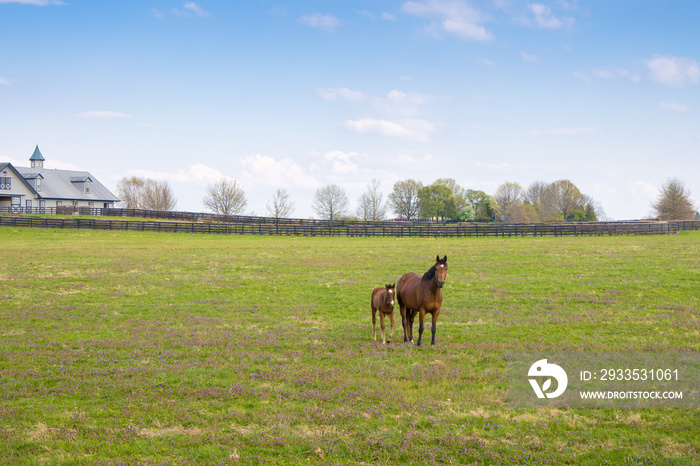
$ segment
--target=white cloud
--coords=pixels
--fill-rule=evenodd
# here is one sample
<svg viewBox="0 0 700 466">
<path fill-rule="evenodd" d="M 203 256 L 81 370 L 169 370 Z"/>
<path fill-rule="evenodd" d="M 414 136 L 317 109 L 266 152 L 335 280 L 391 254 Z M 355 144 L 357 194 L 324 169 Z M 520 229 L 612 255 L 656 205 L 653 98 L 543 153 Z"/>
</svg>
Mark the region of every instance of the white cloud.
<svg viewBox="0 0 700 466">
<path fill-rule="evenodd" d="M 324 154 L 323 156 L 324 160 L 332 162 L 332 172 L 338 174 L 347 174 L 356 173 L 359 169 L 358 165 L 351 160 L 353 158 L 358 156 L 356 152 L 347 153 L 340 151 L 332 151 Z"/>
<path fill-rule="evenodd" d="M 243 174 L 245 178 L 249 179 L 251 183 L 264 185 L 275 188 L 279 187 L 286 188 L 293 186 L 298 186 L 311 188 L 315 187 L 319 184 L 317 180 L 300 166 L 290 159 L 277 160 L 272 157 L 257 154 L 254 156 L 248 156 L 241 161 L 241 165 L 244 170 Z"/>
<path fill-rule="evenodd" d="M 10 85 L 10 82 L 2 77 L 1 75 L 0 77 L 0 85 Z"/>
<path fill-rule="evenodd" d="M 386 12 L 381 13 L 382 19 L 389 21 L 396 21 L 397 19 L 393 14 Z"/>
<path fill-rule="evenodd" d="M 615 72 L 618 76 L 629 80 L 635 82 L 639 82 L 641 81 L 641 77 L 638 73 L 634 73 L 624 69 L 620 68 L 615 68 Z"/>
<path fill-rule="evenodd" d="M 480 24 L 486 20 L 480 13 L 465 2 L 461 0 L 426 0 L 422 2 L 409 1 L 404 3 L 401 8 L 404 13 L 416 16 L 431 18 L 436 18 L 439 22 L 439 27 L 446 32 L 453 34 L 466 39 L 481 41 L 489 41 L 494 37 Z"/>
<path fill-rule="evenodd" d="M 332 101 L 341 98 L 350 101 L 357 101 L 366 99 L 367 96 L 361 91 L 354 91 L 345 87 L 341 88 L 337 87 L 335 88 L 317 88 L 317 92 L 323 99 L 327 101 Z"/>
<path fill-rule="evenodd" d="M 559 18 L 551 14 L 551 8 L 542 4 L 533 3 L 528 5 L 528 7 L 534 15 L 534 20 L 536 25 L 541 28 L 552 29 L 560 29 L 564 27 L 571 27 L 575 23 L 575 19 L 569 17 Z"/>
<path fill-rule="evenodd" d="M 528 63 L 532 63 L 536 64 L 541 62 L 540 58 L 534 55 L 532 55 L 524 51 L 522 51 L 520 55 L 523 61 Z"/>
<path fill-rule="evenodd" d="M 66 3 L 62 1 L 58 0 L 0 0 L 0 4 L 7 3 L 14 3 L 30 5 L 38 6 L 61 5 L 66 5 Z"/>
<path fill-rule="evenodd" d="M 632 181 L 628 181 L 627 184 L 630 192 L 638 203 L 644 203 L 649 205 L 656 200 L 660 192 L 659 188 L 649 182 L 640 180 L 636 180 Z"/>
<path fill-rule="evenodd" d="M 133 116 L 128 114 L 118 112 L 110 111 L 87 111 L 89 112 L 78 113 L 77 116 L 84 119 L 93 120 L 116 119 L 129 118 Z"/>
<path fill-rule="evenodd" d="M 197 162 L 197 164 L 189 166 L 187 170 L 180 169 L 176 172 L 152 171 L 136 169 L 127 171 L 129 176 L 133 176 L 177 183 L 199 184 L 203 182 L 211 183 L 215 182 L 224 177 L 220 171 Z"/>
<path fill-rule="evenodd" d="M 416 119 L 404 119 L 395 121 L 383 120 L 368 118 L 363 118 L 358 120 L 350 120 L 345 123 L 344 128 L 348 131 L 360 134 L 372 134 L 390 137 L 413 140 L 420 142 L 428 142 L 430 139 L 430 134 L 435 131 L 434 125 L 424 120 Z"/>
<path fill-rule="evenodd" d="M 670 87 L 682 87 L 700 82 L 700 64 L 695 60 L 689 58 L 657 55 L 650 59 L 644 60 L 644 63 L 647 67 L 651 75 L 651 80 Z"/>
<path fill-rule="evenodd" d="M 317 13 L 310 15 L 306 15 L 300 18 L 300 22 L 311 27 L 317 28 L 322 30 L 328 33 L 334 32 L 341 24 L 338 18 L 334 16 L 329 14 L 324 14 Z"/>
<path fill-rule="evenodd" d="M 660 106 L 663 108 L 677 112 L 686 112 L 688 108 L 689 107 L 685 104 L 678 103 L 672 102 L 669 103 L 665 102 L 660 102 Z"/>
<path fill-rule="evenodd" d="M 375 101 L 376 106 L 384 112 L 395 117 L 412 118 L 419 114 L 421 106 L 435 99 L 430 96 L 418 93 L 408 93 L 398 90 L 390 90 L 384 98 L 377 98 Z"/>
<path fill-rule="evenodd" d="M 175 15 L 182 17 L 205 17 L 209 14 L 200 6 L 194 2 L 184 2 L 182 9 L 175 8 L 172 10 Z"/>
</svg>

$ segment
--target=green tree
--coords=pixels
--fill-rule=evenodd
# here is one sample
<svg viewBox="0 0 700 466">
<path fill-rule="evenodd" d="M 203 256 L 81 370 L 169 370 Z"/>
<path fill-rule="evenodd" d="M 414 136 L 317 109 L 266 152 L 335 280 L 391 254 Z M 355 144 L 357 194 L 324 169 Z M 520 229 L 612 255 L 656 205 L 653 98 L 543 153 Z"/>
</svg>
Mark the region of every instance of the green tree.
<svg viewBox="0 0 700 466">
<path fill-rule="evenodd" d="M 585 199 L 577 187 L 570 180 L 559 180 L 552 183 L 551 188 L 552 201 L 554 206 L 562 219 L 569 219 L 575 210 L 583 210 L 582 207 L 585 203 Z"/>
<path fill-rule="evenodd" d="M 474 216 L 473 220 L 491 220 L 493 217 L 493 210 L 491 206 L 491 197 L 483 191 L 477 190 L 467 190 L 465 194 L 466 200 L 468 205 L 471 206 L 474 212 Z"/>
<path fill-rule="evenodd" d="M 462 209 L 468 204 L 466 194 L 466 190 L 457 184 L 455 180 L 450 178 L 441 178 L 436 180 L 434 184 L 444 185 L 449 188 L 452 193 L 454 200 L 457 212 L 461 212 Z"/>
<path fill-rule="evenodd" d="M 453 193 L 451 189 L 443 184 L 433 183 L 431 185 L 421 188 L 418 193 L 419 202 L 418 203 L 420 216 L 423 218 L 435 218 L 443 221 L 447 219 L 457 219 L 457 212 L 456 205 Z"/>
</svg>

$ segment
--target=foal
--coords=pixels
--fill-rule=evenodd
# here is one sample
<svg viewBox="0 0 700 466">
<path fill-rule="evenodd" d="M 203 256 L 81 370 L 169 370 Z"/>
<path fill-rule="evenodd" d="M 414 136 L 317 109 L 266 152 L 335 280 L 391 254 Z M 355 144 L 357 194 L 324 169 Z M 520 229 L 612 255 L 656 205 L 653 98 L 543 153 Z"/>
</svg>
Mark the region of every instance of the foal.
<svg viewBox="0 0 700 466">
<path fill-rule="evenodd" d="M 395 284 L 392 285 L 386 284 L 384 288 L 380 287 L 374 289 L 371 296 L 372 319 L 373 327 L 373 337 L 375 341 L 377 340 L 376 333 L 376 313 L 379 312 L 382 337 L 383 344 L 387 344 L 385 336 L 385 328 L 384 319 L 385 315 L 389 316 L 391 327 L 390 342 L 393 337 L 393 325 L 394 327 L 393 311 L 395 292 Z"/>
</svg>

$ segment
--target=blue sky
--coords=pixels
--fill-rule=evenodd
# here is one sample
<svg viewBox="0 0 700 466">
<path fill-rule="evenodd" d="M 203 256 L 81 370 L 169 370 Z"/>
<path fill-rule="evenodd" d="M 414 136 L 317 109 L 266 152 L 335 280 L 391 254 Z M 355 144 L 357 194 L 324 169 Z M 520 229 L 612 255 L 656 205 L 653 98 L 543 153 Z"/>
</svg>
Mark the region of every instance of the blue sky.
<svg viewBox="0 0 700 466">
<path fill-rule="evenodd" d="M 333 183 L 346 189 L 352 210 L 371 179 L 379 179 L 386 197 L 396 181 L 412 178 L 429 185 L 438 178 L 453 178 L 463 187 L 493 193 L 500 183 L 569 180 L 600 203 L 610 219 L 632 219 L 648 215 L 662 183 L 672 176 L 684 179 L 696 199 L 700 198 L 700 38 L 697 32 L 700 2 L 648 0 L 426 0 L 174 1 L 0 0 L 0 160 L 25 167 L 37 143 L 50 167 L 88 170 L 113 190 L 121 177 L 138 176 L 168 181 L 174 191 L 178 210 L 202 211 L 205 187 L 223 177 L 235 179 L 246 191 L 249 213 L 267 215 L 266 205 L 277 188 L 286 188 L 295 204 L 294 217 L 312 217 L 311 201 L 317 187 Z"/>
</svg>

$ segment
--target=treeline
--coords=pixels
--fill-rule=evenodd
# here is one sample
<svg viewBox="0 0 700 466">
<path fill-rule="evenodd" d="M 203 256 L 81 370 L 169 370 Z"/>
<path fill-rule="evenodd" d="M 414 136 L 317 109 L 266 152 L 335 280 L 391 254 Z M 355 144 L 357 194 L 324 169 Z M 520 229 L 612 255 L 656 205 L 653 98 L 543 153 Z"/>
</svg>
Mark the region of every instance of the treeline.
<svg viewBox="0 0 700 466">
<path fill-rule="evenodd" d="M 516 182 L 507 182 L 500 185 L 494 194 L 490 195 L 480 190 L 466 189 L 458 185 L 454 179 L 442 178 L 425 187 L 421 182 L 410 179 L 395 183 L 392 191 L 388 196 L 386 207 L 402 218 L 409 220 L 420 218 L 464 221 L 499 220 L 511 223 L 534 223 L 570 219 L 577 220 L 596 221 L 604 215 L 602 208 L 590 196 L 584 195 L 570 180 L 560 180 L 552 183 L 536 182 L 524 189 Z M 357 213 L 362 220 L 381 220 L 384 212 L 381 208 L 381 193 L 376 180 L 369 185 L 366 193 L 361 197 Z M 374 206 L 380 206 L 379 215 L 375 215 Z"/>
<path fill-rule="evenodd" d="M 509 223 L 537 223 L 566 220 L 589 221 L 605 220 L 605 214 L 599 202 L 582 192 L 569 180 L 559 180 L 552 182 L 537 181 L 525 188 L 515 182 L 504 182 L 490 195 L 483 191 L 463 188 L 452 178 L 441 178 L 429 185 L 410 179 L 394 183 L 392 190 L 385 198 L 379 180 L 375 179 L 367 185 L 367 189 L 359 198 L 354 212 L 350 210 L 350 201 L 344 189 L 334 183 L 316 189 L 311 208 L 321 220 L 356 219 L 367 221 L 382 221 L 390 217 L 390 212 L 396 217 L 407 220 L 428 219 L 443 221 L 503 221 Z M 121 179 L 117 187 L 122 207 L 129 209 L 172 210 L 177 205 L 168 183 L 133 177 Z M 664 220 L 691 220 L 699 217 L 685 183 L 677 179 L 671 179 L 661 188 L 658 202 L 652 205 L 656 216 Z M 223 179 L 207 187 L 203 203 L 207 210 L 220 215 L 242 215 L 247 205 L 246 193 L 235 180 Z M 296 206 L 286 190 L 278 188 L 266 207 L 271 218 L 290 218 Z"/>
</svg>

